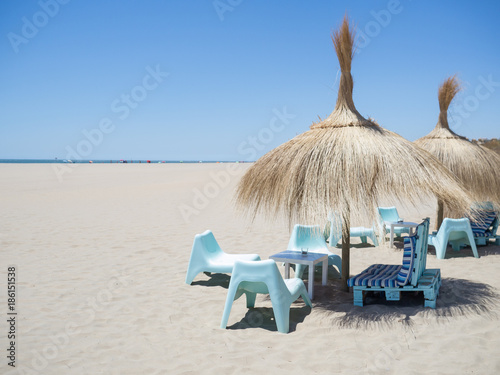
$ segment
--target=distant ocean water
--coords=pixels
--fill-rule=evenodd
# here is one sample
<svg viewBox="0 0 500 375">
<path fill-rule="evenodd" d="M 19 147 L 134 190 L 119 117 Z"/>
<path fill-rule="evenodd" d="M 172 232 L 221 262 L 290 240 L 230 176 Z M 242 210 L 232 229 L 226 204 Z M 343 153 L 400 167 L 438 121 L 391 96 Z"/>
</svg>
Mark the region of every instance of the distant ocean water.
<svg viewBox="0 0 500 375">
<path fill-rule="evenodd" d="M 38 163 L 77 163 L 81 164 L 96 163 L 108 163 L 106 164 L 115 163 L 232 163 L 236 162 L 239 163 L 239 161 L 209 161 L 205 160 L 201 161 L 194 161 L 190 160 L 188 161 L 178 160 L 174 161 L 170 160 L 127 160 L 123 159 L 119 160 L 71 160 L 71 161 L 63 159 L 0 159 L 0 163 L 19 163 L 23 164 Z"/>
</svg>

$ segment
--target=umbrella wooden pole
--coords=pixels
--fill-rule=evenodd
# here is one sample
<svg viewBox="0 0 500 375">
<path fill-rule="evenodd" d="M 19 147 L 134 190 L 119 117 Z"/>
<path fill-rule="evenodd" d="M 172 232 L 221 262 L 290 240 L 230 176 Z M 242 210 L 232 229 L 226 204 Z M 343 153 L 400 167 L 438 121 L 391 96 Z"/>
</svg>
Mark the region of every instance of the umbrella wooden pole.
<svg viewBox="0 0 500 375">
<path fill-rule="evenodd" d="M 344 229 L 342 233 L 342 259 L 341 276 L 342 290 L 346 291 L 350 290 L 348 288 L 347 282 L 349 278 L 350 271 L 350 215 L 348 215 L 347 218 L 343 218 L 343 227 Z"/>
<path fill-rule="evenodd" d="M 439 230 L 443 220 L 444 210 L 444 206 L 443 201 L 438 199 L 438 203 L 437 216 L 436 230 Z"/>
</svg>

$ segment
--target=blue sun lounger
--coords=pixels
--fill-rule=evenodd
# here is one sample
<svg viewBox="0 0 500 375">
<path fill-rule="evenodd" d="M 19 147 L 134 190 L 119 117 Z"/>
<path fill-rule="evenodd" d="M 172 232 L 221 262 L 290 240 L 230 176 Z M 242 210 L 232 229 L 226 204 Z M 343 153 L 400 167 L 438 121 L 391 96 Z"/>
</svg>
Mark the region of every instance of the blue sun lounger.
<svg viewBox="0 0 500 375">
<path fill-rule="evenodd" d="M 354 305 L 363 307 L 364 299 L 365 292 L 384 292 L 387 300 L 395 301 L 399 301 L 401 292 L 423 292 L 425 301 L 424 303 L 425 307 L 435 308 L 441 282 L 441 278 L 440 269 L 426 269 L 426 265 L 428 241 L 429 220 L 427 217 L 422 223 L 417 226 L 415 234 L 404 239 L 404 252 L 402 265 L 392 265 L 374 264 L 359 274 L 353 277 L 348 280 L 348 286 L 353 287 L 354 301 Z"/>
<path fill-rule="evenodd" d="M 500 236 L 497 236 L 497 232 L 499 224 L 499 217 L 497 212 L 493 211 L 493 206 L 489 207 L 486 207 L 482 212 L 480 220 L 478 221 L 471 220 L 471 225 L 472 231 L 474 235 L 474 239 L 477 245 L 487 245 L 492 239 L 496 245 L 500 245 Z"/>
</svg>

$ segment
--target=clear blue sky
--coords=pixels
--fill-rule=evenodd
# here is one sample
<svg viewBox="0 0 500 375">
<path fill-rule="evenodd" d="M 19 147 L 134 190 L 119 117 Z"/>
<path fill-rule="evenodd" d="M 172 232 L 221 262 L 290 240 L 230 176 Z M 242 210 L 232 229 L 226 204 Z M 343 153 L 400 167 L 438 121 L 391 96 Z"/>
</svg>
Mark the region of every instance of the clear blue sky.
<svg viewBox="0 0 500 375">
<path fill-rule="evenodd" d="M 465 88 L 456 98 L 450 122 L 455 131 L 469 138 L 500 137 L 500 2 L 494 0 L 477 2 L 456 0 L 422 1 L 409 0 L 371 1 L 157 0 L 115 1 L 107 0 L 52 0 L 30 1 L 2 0 L 0 6 L 0 158 L 67 158 L 71 151 L 86 159 L 252 160 L 307 129 L 318 116 L 325 117 L 334 109 L 338 86 L 338 64 L 330 38 L 331 31 L 339 25 L 346 11 L 358 26 L 360 47 L 352 66 L 355 105 L 362 115 L 376 119 L 380 125 L 412 141 L 430 132 L 438 118 L 437 88 L 444 79 L 456 72 Z"/>
</svg>

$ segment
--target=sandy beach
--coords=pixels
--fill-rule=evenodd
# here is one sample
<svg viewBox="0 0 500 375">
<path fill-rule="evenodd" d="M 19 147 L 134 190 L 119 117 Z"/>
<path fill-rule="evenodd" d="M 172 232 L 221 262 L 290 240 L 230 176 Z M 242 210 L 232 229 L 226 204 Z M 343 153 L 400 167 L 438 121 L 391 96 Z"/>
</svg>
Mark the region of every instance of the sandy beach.
<svg viewBox="0 0 500 375">
<path fill-rule="evenodd" d="M 73 166 L 61 175 L 52 164 L 0 164 L 0 279 L 1 345 L 0 374 L 259 374 L 271 372 L 275 374 L 500 374 L 500 246 L 478 247 L 480 259 L 474 258 L 469 247 L 457 253 L 448 248 L 446 259 L 438 261 L 433 247 L 429 247 L 427 268 L 440 268 L 443 281 L 435 310 L 424 308 L 422 299 L 412 295 L 395 304 L 376 300 L 363 307 L 353 307 L 351 293 L 341 292 L 338 278 L 331 274 L 327 286 L 316 283 L 312 310 L 300 300 L 292 305 L 290 334 L 276 332 L 269 297 L 257 296 L 256 310 L 248 311 L 243 297 L 234 302 L 226 331 L 219 328 L 229 282 L 229 275 L 198 275 L 191 286 L 184 282 L 194 236 L 208 229 L 212 230 L 222 249 L 229 253 L 257 253 L 264 259 L 286 248 L 291 230 L 285 222 L 265 222 L 260 216 L 253 222 L 235 212 L 233 198 L 235 187 L 249 164 L 83 164 Z M 402 242 L 392 250 L 387 243 L 377 247 L 354 238 L 351 250 L 351 276 L 374 263 L 401 264 Z M 8 266 L 15 266 L 16 284 L 15 368 L 8 365 L 7 276 Z M 435 202 L 430 200 L 416 209 L 397 205 L 401 216 L 411 222 L 430 216 L 432 230 L 435 224 Z M 332 253 L 341 254 L 341 248 L 332 248 Z"/>
</svg>

